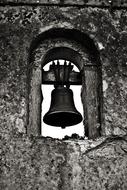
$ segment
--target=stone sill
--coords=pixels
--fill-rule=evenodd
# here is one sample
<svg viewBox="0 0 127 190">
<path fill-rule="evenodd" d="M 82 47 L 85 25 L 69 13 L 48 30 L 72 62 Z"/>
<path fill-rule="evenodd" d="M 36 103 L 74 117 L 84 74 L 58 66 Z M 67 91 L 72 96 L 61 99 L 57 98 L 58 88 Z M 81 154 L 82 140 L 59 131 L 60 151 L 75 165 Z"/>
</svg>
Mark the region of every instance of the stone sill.
<svg viewBox="0 0 127 190">
<path fill-rule="evenodd" d="M 60 139 L 56 138 L 54 138 L 47 136 L 48 137 L 40 136 L 32 136 L 34 135 L 29 136 L 25 134 L 20 135 L 22 134 L 20 134 L 18 137 L 18 133 L 17 135 L 14 135 L 14 139 L 23 139 L 27 141 L 27 140 L 30 141 L 28 140 L 32 141 L 49 142 L 47 141 L 52 142 L 57 142 L 55 143 L 59 142 L 62 143 L 60 142 L 72 144 L 75 143 L 87 145 L 88 144 L 93 144 L 93 143 L 97 145 L 105 142 L 106 140 L 106 142 L 117 141 L 117 140 L 119 141 L 123 140 L 127 141 L 127 135 L 121 135 L 117 136 L 119 135 L 105 136 L 99 137 L 95 139 L 89 139 L 84 137 L 84 139 L 77 139 L 71 138 L 67 140 Z"/>
<path fill-rule="evenodd" d="M 22 146 L 26 146 L 28 149 L 32 146 L 36 147 L 37 146 L 41 145 L 41 146 L 43 150 L 43 146 L 48 146 L 46 145 L 53 147 L 57 147 L 58 149 L 62 146 L 64 146 L 68 149 L 74 147 L 72 148 L 77 150 L 76 146 L 77 147 L 80 147 L 80 152 L 81 150 L 82 154 L 86 154 L 92 151 L 99 149 L 101 150 L 102 149 L 105 147 L 111 146 L 112 148 L 112 145 L 115 146 L 120 143 L 121 145 L 121 143 L 126 145 L 127 141 L 127 137 L 126 135 L 122 136 L 117 136 L 101 137 L 94 140 L 85 139 L 83 140 L 74 139 L 66 140 L 56 139 L 49 137 L 37 136 L 39 137 L 32 136 L 28 137 L 27 135 L 16 135 L 16 136 L 12 138 L 12 142 L 18 144 Z"/>
</svg>

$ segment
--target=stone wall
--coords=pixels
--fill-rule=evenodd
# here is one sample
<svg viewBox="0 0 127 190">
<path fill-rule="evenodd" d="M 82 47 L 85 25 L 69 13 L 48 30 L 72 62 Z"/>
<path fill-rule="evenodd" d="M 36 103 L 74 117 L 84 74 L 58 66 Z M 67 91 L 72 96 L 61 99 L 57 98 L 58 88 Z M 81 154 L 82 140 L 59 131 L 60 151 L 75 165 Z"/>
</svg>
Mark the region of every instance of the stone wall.
<svg viewBox="0 0 127 190">
<path fill-rule="evenodd" d="M 98 0 L 1 0 L 0 3 L 1 4 L 19 5 L 23 4 L 28 5 L 32 4 L 35 5 L 33 4 L 42 5 L 54 5 L 58 4 L 59 6 L 63 5 L 64 6 L 68 5 L 75 6 L 75 5 L 78 6 L 87 6 L 98 7 L 96 6 L 103 7 L 112 7 L 117 8 L 115 7 L 120 8 L 125 8 L 127 7 L 127 3 L 126 0 L 100 0 L 102 1 Z"/>
<path fill-rule="evenodd" d="M 127 176 L 127 116 L 127 50 L 126 46 L 127 36 L 127 14 L 125 9 L 119 9 L 111 10 L 110 8 L 88 7 L 62 6 L 56 5 L 52 6 L 39 4 L 35 6 L 27 4 L 27 6 L 19 4 L 0 6 L 0 97 L 0 164 L 0 190 L 43 190 L 41 189 L 49 190 L 85 190 L 89 189 L 106 190 L 127 190 L 127 184 L 126 180 Z M 86 140 L 72 139 L 64 141 L 55 139 L 34 136 L 28 137 L 26 133 L 27 127 L 27 71 L 28 59 L 31 45 L 38 36 L 44 32 L 54 28 L 76 29 L 88 35 L 92 39 L 100 54 L 100 58 L 102 66 L 103 96 L 103 114 L 102 137 L 95 140 Z M 2 1 L 2 3 L 6 3 L 10 1 Z"/>
</svg>

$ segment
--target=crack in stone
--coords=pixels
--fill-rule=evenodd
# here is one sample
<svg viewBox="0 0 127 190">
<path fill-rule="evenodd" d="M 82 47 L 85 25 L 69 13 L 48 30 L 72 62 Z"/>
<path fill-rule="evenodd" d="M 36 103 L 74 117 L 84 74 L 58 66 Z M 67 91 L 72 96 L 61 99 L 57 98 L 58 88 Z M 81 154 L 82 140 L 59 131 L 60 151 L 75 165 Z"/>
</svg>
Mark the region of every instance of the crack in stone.
<svg viewBox="0 0 127 190">
<path fill-rule="evenodd" d="M 107 138 L 100 144 L 95 147 L 91 148 L 85 151 L 87 152 L 83 153 L 83 155 L 85 155 L 92 151 L 99 149 L 108 144 L 115 141 L 123 141 L 127 142 L 127 138 L 126 140 L 127 136 L 127 135 L 122 136 L 121 137 L 119 136 L 112 136 Z M 127 151 L 124 150 L 124 152 L 127 152 Z"/>
</svg>

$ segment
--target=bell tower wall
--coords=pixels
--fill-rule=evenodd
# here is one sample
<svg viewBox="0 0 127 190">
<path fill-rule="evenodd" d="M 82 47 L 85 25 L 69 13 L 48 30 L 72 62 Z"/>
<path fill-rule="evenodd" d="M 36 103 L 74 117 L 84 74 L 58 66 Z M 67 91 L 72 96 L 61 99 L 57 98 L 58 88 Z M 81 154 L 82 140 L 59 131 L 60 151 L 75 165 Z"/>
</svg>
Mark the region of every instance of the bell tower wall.
<svg viewBox="0 0 127 190">
<path fill-rule="evenodd" d="M 0 167 L 0 189 L 3 190 L 43 190 L 66 190 L 86 190 L 90 189 L 105 190 L 112 190 L 114 189 L 127 190 L 127 174 L 126 170 L 127 162 L 127 43 L 127 4 L 124 0 L 116 1 L 110 1 L 88 0 L 89 1 L 57 0 L 41 1 L 29 0 L 2 0 L 0 3 Z M 101 112 L 102 116 L 101 136 L 90 140 L 76 136 L 71 137 L 67 140 L 59 140 L 34 134 L 37 128 L 32 127 L 32 134 L 28 135 L 28 121 L 29 117 L 28 108 L 28 99 L 32 104 L 32 111 L 41 113 L 37 105 L 40 105 L 41 96 L 40 89 L 36 87 L 40 81 L 40 67 L 37 67 L 43 59 L 43 55 L 45 54 L 47 47 L 53 48 L 53 43 L 52 38 L 57 47 L 60 44 L 71 48 L 79 53 L 85 60 L 93 61 L 101 63 L 101 73 L 102 91 L 101 98 L 102 108 Z M 55 37 L 54 29 L 77 31 L 89 37 L 88 41 L 80 37 L 76 34 L 64 36 L 64 32 Z M 27 97 L 29 89 L 31 93 L 31 97 Z M 39 99 L 34 99 L 35 95 L 38 95 Z M 39 45 L 43 38 L 43 42 L 41 47 Z M 36 88 L 39 94 L 34 93 Z M 33 76 L 36 78 L 28 78 L 28 76 Z M 35 120 L 38 121 L 39 114 Z M 81 96 L 85 97 L 84 92 Z"/>
</svg>

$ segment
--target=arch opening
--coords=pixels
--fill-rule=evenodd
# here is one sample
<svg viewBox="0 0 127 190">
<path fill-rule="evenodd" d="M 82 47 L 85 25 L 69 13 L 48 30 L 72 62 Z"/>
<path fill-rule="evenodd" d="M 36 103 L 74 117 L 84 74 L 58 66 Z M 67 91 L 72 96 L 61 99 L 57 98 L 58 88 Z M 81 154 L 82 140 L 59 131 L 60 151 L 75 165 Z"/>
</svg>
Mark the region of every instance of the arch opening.
<svg viewBox="0 0 127 190">
<path fill-rule="evenodd" d="M 83 46 L 86 50 L 88 54 L 90 54 L 92 61 L 99 65 L 100 63 L 100 57 L 99 52 L 93 40 L 93 39 L 90 38 L 88 34 L 82 32 L 76 29 L 72 29 L 58 28 L 52 28 L 40 34 L 34 39 L 32 41 L 29 52 L 29 64 L 33 59 L 33 53 L 38 47 L 41 42 L 42 44 L 44 40 L 49 39 L 58 39 L 58 38 L 62 39 L 62 38 L 67 40 L 74 41 L 78 43 Z"/>
<path fill-rule="evenodd" d="M 43 59 L 42 63 L 42 67 L 43 67 L 48 63 L 54 60 L 66 60 L 72 62 L 76 67 L 77 65 L 77 67 L 80 71 L 82 67 L 82 62 L 80 54 L 74 50 L 70 48 L 66 47 L 58 47 L 50 49 L 48 52 L 47 51 Z M 61 63 L 62 65 L 62 62 Z"/>
<path fill-rule="evenodd" d="M 40 135 L 41 121 L 41 106 L 43 99 L 41 88 L 42 82 L 42 71 L 45 65 L 50 62 L 54 60 L 67 60 L 75 64 L 79 69 L 82 80 L 81 96 L 83 108 L 83 114 L 85 119 L 84 123 L 85 129 L 85 134 L 90 138 L 95 138 L 100 136 L 101 117 L 102 101 L 102 97 L 101 99 L 102 94 L 101 67 L 99 53 L 92 39 L 86 34 L 74 29 L 66 29 L 56 28 L 47 31 L 39 35 L 32 43 L 30 49 L 29 59 L 28 74 L 29 85 L 28 90 L 28 125 L 30 129 L 30 133 Z M 33 129 L 36 132 L 32 132 Z M 33 120 L 33 115 L 35 116 Z"/>
<path fill-rule="evenodd" d="M 83 122 L 80 123 L 76 125 L 70 126 L 65 128 L 61 128 L 61 126 L 57 127 L 54 127 L 50 125 L 45 124 L 43 120 L 44 116 L 48 111 L 50 106 L 51 98 L 51 93 L 54 88 L 53 85 L 46 85 L 42 84 L 43 99 L 42 106 L 42 136 L 49 136 L 53 138 L 64 139 L 69 138 L 75 135 L 76 134 L 78 138 L 83 138 L 84 136 L 84 129 Z M 83 116 L 83 107 L 82 105 L 80 93 L 81 93 L 81 85 L 71 85 L 70 88 L 72 90 L 74 97 L 74 103 L 76 107 L 76 108 Z M 43 68 L 46 71 L 48 71 L 52 62 L 51 60 L 50 62 L 46 64 Z M 72 63 L 70 63 L 74 66 L 73 71 L 78 72 L 79 72 L 79 69 Z M 60 65 L 64 65 L 65 60 L 61 59 L 60 58 L 59 61 Z M 56 63 L 57 65 L 58 59 L 53 61 Z M 66 60 L 67 64 L 69 64 L 69 61 Z M 66 85 L 63 86 L 66 88 Z M 69 115 L 69 119 L 71 119 L 70 117 Z M 59 119 L 62 120 L 63 118 Z M 62 105 L 58 106 L 61 107 L 61 106 Z M 73 120 L 74 122 L 74 117 Z M 67 119 L 66 117 L 65 119 Z M 59 97 L 58 98 L 59 100 Z M 69 122 L 70 124 L 70 121 Z"/>
</svg>

